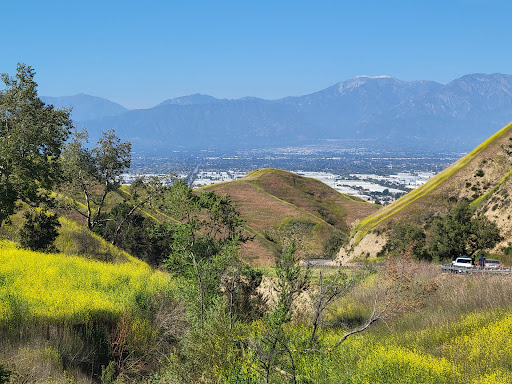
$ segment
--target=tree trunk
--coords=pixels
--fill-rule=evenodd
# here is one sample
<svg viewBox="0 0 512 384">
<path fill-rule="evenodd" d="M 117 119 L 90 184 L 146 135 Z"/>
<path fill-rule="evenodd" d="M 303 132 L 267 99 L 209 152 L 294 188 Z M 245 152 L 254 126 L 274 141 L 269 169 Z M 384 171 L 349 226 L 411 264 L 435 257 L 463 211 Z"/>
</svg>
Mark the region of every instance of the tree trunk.
<svg viewBox="0 0 512 384">
<path fill-rule="evenodd" d="M 84 185 L 83 188 L 83 192 L 85 197 L 87 210 L 86 219 L 87 217 L 87 225 L 89 230 L 92 230 L 93 226 L 92 221 L 92 210 L 91 206 L 90 197 L 87 189 Z"/>
</svg>

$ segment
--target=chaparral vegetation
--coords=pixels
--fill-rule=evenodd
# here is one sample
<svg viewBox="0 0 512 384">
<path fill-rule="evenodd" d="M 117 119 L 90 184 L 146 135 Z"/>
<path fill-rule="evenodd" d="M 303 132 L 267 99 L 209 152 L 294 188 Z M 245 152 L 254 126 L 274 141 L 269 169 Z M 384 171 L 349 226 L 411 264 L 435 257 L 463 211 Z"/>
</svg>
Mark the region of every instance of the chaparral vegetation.
<svg viewBox="0 0 512 384">
<path fill-rule="evenodd" d="M 37 95 L 33 68 L 20 64 L 15 76 L 2 75 L 5 87 L 0 93 L 0 383 L 346 383 L 512 383 L 512 276 L 497 274 L 441 274 L 438 264 L 461 255 L 498 254 L 504 260 L 510 260 L 510 247 L 496 248 L 507 239 L 498 222 L 481 210 L 484 198 L 491 201 L 509 178 L 503 179 L 472 199 L 435 196 L 443 207 L 422 221 L 402 219 L 381 230 L 378 225 L 441 185 L 475 156 L 458 163 L 433 182 L 384 209 L 338 194 L 311 180 L 279 170 L 259 170 L 241 181 L 195 191 L 176 177 L 142 177 L 125 186 L 121 176 L 130 167 L 130 143 L 122 141 L 113 130 L 105 132 L 97 143 L 88 143 L 87 132 L 74 130 L 67 111 L 43 104 Z M 340 248 L 357 247 L 363 237 L 378 228 L 388 241 L 376 257 L 360 257 L 348 266 L 330 263 L 330 268 L 310 267 L 309 258 L 335 259 Z M 480 182 L 493 173 L 481 165 L 471 176 Z M 493 201 L 494 213 L 504 204 L 504 199 Z"/>
</svg>

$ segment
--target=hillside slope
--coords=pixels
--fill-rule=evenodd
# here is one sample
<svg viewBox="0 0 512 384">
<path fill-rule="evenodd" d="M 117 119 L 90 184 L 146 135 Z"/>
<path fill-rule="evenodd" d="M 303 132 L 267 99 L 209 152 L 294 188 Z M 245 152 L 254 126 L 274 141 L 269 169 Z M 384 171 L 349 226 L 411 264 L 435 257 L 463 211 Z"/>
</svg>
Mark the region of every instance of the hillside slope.
<svg viewBox="0 0 512 384">
<path fill-rule="evenodd" d="M 393 203 L 358 223 L 351 235 L 350 245 L 341 251 L 337 258 L 346 260 L 362 256 L 375 256 L 383 247 L 386 241 L 386 232 L 391 226 L 393 222 L 404 221 L 418 225 L 434 215 L 447 213 L 450 199 L 469 199 L 476 208 L 479 214 L 483 214 L 498 225 L 505 240 L 497 246 L 496 250 L 508 246 L 512 232 L 512 222 L 510 218 L 512 214 L 512 200 L 508 192 L 512 190 L 512 181 L 510 177 L 512 173 L 512 123 L 503 128 L 469 153 L 438 174 L 421 187 L 409 193 Z"/>
<path fill-rule="evenodd" d="M 147 356 L 150 339 L 156 346 L 161 335 L 155 319 L 161 305 L 166 305 L 160 298 L 170 294 L 174 283 L 167 274 L 154 270 L 144 262 L 127 255 L 126 260 L 114 263 L 88 259 L 85 255 L 70 255 L 62 253 L 43 253 L 20 249 L 16 244 L 5 240 L 0 240 L 0 340 L 0 368 L 6 366 L 12 375 L 11 382 L 98 383 L 103 368 L 116 356 L 117 338 L 121 328 L 126 336 L 123 340 L 145 340 L 143 344 L 131 344 L 130 354 L 134 356 Z M 122 351 L 128 350 L 124 343 Z"/>
<path fill-rule="evenodd" d="M 244 258 L 258 265 L 272 265 L 280 246 L 279 236 L 296 236 L 302 239 L 303 248 L 299 255 L 304 256 L 322 256 L 324 247 L 331 238 L 346 236 L 356 222 L 377 210 L 378 206 L 364 202 L 357 198 L 341 194 L 317 180 L 303 177 L 290 172 L 274 169 L 263 169 L 248 174 L 244 179 L 205 187 L 223 195 L 228 194 L 237 207 L 246 223 L 246 230 L 255 239 L 243 246 Z"/>
<path fill-rule="evenodd" d="M 0 240 L 0 274 L 3 278 L 0 293 L 0 323 L 23 320 L 11 318 L 16 314 L 15 306 L 24 308 L 17 316 L 24 315 L 24 320 L 37 321 L 83 322 L 100 313 L 107 317 L 117 318 L 126 307 L 136 302 L 136 295 L 147 292 L 151 294 L 166 287 L 169 283 L 169 277 L 161 272 L 155 271 L 143 261 L 128 256 L 126 261 L 122 263 L 103 262 L 89 259 L 76 255 L 41 253 L 17 248 L 15 243 Z"/>
</svg>

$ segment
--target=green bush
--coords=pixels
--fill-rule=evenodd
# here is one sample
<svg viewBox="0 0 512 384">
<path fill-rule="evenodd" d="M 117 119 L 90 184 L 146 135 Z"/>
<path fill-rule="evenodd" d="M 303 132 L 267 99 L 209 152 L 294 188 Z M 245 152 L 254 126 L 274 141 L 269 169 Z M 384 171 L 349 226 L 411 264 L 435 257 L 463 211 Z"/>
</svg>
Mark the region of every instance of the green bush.
<svg viewBox="0 0 512 384">
<path fill-rule="evenodd" d="M 422 228 L 405 222 L 395 222 L 393 226 L 388 238 L 384 251 L 396 256 L 401 256 L 409 252 L 415 257 L 419 259 L 430 259 L 429 255 L 425 252 L 426 234 Z"/>
<path fill-rule="evenodd" d="M 8 383 L 11 375 L 11 371 L 10 371 L 1 364 L 0 365 L 0 384 Z"/>
<path fill-rule="evenodd" d="M 103 384 L 112 384 L 115 382 L 116 374 L 116 366 L 114 361 L 111 361 L 106 367 L 102 365 L 101 382 Z"/>
<path fill-rule="evenodd" d="M 26 221 L 20 231 L 20 242 L 22 247 L 35 251 L 53 252 L 57 250 L 54 243 L 58 235 L 58 229 L 60 226 L 57 215 L 44 210 L 42 211 L 29 211 L 25 213 L 25 217 Z"/>
<path fill-rule="evenodd" d="M 330 258 L 334 258 L 339 251 L 342 245 L 346 243 L 346 238 L 341 232 L 337 231 L 331 234 L 324 242 L 323 246 L 323 250 L 324 256 Z"/>
</svg>

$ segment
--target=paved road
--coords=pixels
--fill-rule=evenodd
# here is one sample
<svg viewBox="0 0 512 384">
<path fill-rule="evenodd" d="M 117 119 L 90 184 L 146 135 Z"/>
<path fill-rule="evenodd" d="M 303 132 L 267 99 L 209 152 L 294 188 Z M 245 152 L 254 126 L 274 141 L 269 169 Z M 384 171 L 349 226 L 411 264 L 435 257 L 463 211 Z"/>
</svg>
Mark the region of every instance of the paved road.
<svg viewBox="0 0 512 384">
<path fill-rule="evenodd" d="M 192 172 L 187 178 L 186 181 L 190 188 L 191 186 L 192 188 L 193 181 L 194 183 L 195 176 L 198 172 L 199 168 L 201 164 L 202 163 L 198 163 L 194 170 Z"/>
<path fill-rule="evenodd" d="M 339 264 L 335 264 L 331 259 L 325 258 L 316 258 L 312 259 L 304 259 L 302 260 L 305 265 L 309 265 L 311 267 L 340 267 L 340 265 Z"/>
</svg>

